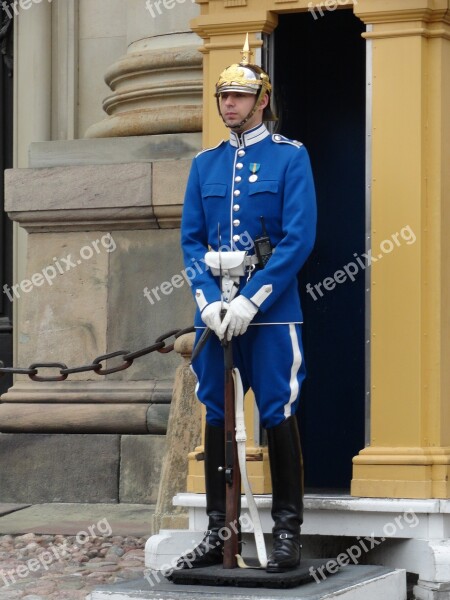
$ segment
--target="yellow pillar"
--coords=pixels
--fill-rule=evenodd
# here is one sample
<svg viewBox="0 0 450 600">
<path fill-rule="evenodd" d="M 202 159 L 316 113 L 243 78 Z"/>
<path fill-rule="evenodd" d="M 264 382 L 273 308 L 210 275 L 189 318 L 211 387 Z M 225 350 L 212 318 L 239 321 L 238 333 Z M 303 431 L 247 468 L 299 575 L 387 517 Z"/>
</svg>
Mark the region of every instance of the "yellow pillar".
<svg viewBox="0 0 450 600">
<path fill-rule="evenodd" d="M 448 0 L 359 0 L 354 12 L 374 29 L 365 36 L 373 43 L 372 251 L 376 258 L 382 243 L 407 226 L 417 240 L 395 248 L 392 253 L 372 265 L 371 280 L 371 443 L 354 460 L 352 495 L 373 497 L 450 498 L 450 131 L 450 16 Z"/>
</svg>

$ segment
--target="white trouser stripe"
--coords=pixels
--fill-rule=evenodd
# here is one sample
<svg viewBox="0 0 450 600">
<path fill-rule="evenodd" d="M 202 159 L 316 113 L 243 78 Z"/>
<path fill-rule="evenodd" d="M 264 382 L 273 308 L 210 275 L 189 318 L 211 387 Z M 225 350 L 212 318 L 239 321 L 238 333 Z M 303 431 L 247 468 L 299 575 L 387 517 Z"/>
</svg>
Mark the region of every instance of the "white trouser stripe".
<svg viewBox="0 0 450 600">
<path fill-rule="evenodd" d="M 293 357 L 293 362 L 291 367 L 290 388 L 291 392 L 289 402 L 284 407 L 284 412 L 285 418 L 289 418 L 291 415 L 291 406 L 296 401 L 299 391 L 299 387 L 297 375 L 302 363 L 302 357 L 297 333 L 295 324 L 289 324 L 289 331 L 292 345 Z"/>
</svg>

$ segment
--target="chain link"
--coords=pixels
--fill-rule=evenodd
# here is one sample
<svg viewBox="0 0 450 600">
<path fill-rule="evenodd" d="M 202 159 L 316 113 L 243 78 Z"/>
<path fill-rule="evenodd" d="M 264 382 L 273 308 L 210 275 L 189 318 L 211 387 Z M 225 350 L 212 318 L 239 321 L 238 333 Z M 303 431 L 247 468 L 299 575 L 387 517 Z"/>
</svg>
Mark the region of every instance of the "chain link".
<svg viewBox="0 0 450 600">
<path fill-rule="evenodd" d="M 63 369 L 67 369 L 66 365 L 62 363 L 35 363 L 30 366 L 30 370 L 37 372 L 34 374 L 29 376 L 33 381 L 40 382 L 54 382 L 63 381 L 67 379 L 67 375 L 61 373 L 57 376 L 40 376 L 37 374 L 39 372 L 39 368 L 56 368 L 60 370 Z"/>
<path fill-rule="evenodd" d="M 172 331 L 166 333 L 162 335 L 156 339 L 156 343 L 164 343 L 164 346 L 158 350 L 158 352 L 164 354 L 172 352 L 174 348 L 174 343 L 168 346 L 165 345 L 165 343 L 169 338 L 174 336 L 175 337 L 179 332 L 179 330 L 170 330 Z"/>
<path fill-rule="evenodd" d="M 133 364 L 133 360 L 124 360 L 122 364 L 116 367 L 112 368 L 102 368 L 95 372 L 99 375 L 105 375 L 115 373 L 124 370 L 128 368 Z M 130 353 L 127 351 L 122 351 L 122 350 L 100 356 L 93 360 L 93 364 L 99 364 L 104 361 L 120 356 L 124 357 L 125 355 Z"/>
<path fill-rule="evenodd" d="M 33 381 L 40 382 L 55 382 L 64 381 L 72 374 L 88 372 L 93 372 L 99 375 L 107 375 L 128 369 L 136 359 L 157 352 L 164 354 L 171 353 L 174 349 L 174 343 L 166 346 L 166 341 L 173 336 L 176 340 L 184 334 L 193 333 L 195 330 L 194 326 L 189 328 L 172 330 L 158 337 L 154 344 L 137 351 L 131 352 L 125 350 L 121 350 L 96 357 L 91 364 L 77 367 L 69 367 L 63 363 L 34 363 L 27 368 L 20 368 L 4 367 L 3 362 L 0 360 L 0 377 L 8 374 L 23 375 L 29 376 Z M 103 362 L 117 357 L 121 357 L 122 363 L 115 367 L 106 368 L 102 366 Z M 41 369 L 57 369 L 57 375 L 45 376 L 39 374 Z"/>
</svg>

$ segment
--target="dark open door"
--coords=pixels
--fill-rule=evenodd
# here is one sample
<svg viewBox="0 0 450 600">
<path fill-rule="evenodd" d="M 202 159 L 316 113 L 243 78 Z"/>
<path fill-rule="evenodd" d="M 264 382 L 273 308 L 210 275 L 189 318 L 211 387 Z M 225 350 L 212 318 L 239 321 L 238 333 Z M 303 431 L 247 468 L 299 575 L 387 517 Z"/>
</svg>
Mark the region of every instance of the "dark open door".
<svg viewBox="0 0 450 600">
<path fill-rule="evenodd" d="M 11 366 L 12 362 L 12 304 L 4 292 L 5 286 L 12 286 L 12 223 L 4 212 L 4 170 L 12 167 L 13 147 L 13 23 L 6 14 L 2 12 L 0 23 L 0 284 L 1 288 L 0 299 L 0 360 L 7 366 Z M 6 391 L 13 384 L 10 376 L 0 377 L 0 394 Z"/>
<path fill-rule="evenodd" d="M 318 233 L 315 249 L 299 278 L 299 282 L 305 316 L 304 339 L 307 379 L 303 388 L 299 418 L 305 462 L 305 481 L 307 491 L 332 490 L 348 491 L 350 485 L 353 457 L 364 447 L 365 407 L 365 273 L 362 267 L 352 283 L 350 279 L 324 289 L 323 282 L 365 252 L 365 121 L 366 91 L 364 26 L 349 10 L 325 11 L 322 18 L 309 13 L 281 15 L 274 35 L 272 64 L 280 121 L 278 129 L 285 135 L 302 141 L 309 151 L 314 171 L 318 202 Z"/>
</svg>

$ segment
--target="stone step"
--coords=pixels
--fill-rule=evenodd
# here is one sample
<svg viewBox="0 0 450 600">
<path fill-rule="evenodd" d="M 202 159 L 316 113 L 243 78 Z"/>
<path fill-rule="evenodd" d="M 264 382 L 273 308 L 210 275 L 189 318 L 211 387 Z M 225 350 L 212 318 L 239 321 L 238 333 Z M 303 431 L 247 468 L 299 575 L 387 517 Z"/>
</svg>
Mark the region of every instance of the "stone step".
<svg viewBox="0 0 450 600">
<path fill-rule="evenodd" d="M 149 572 L 145 579 L 95 589 L 85 600 L 199 600 L 221 600 L 228 598 L 235 600 L 249 600 L 253 599 L 268 600 L 326 600 L 335 598 L 341 600 L 406 600 L 406 574 L 404 570 L 394 570 L 378 566 L 344 566 L 335 574 L 327 576 L 326 564 L 320 565 L 321 561 L 312 561 L 315 570 L 310 583 L 291 589 L 274 589 L 242 587 L 223 587 L 192 585 L 178 585 L 168 582 L 158 572 Z"/>
</svg>

